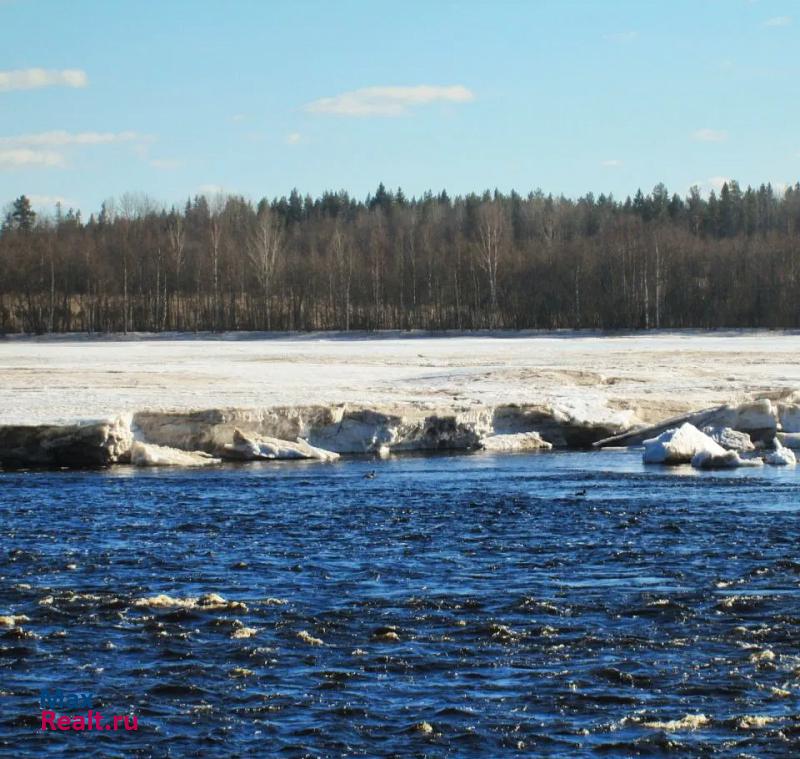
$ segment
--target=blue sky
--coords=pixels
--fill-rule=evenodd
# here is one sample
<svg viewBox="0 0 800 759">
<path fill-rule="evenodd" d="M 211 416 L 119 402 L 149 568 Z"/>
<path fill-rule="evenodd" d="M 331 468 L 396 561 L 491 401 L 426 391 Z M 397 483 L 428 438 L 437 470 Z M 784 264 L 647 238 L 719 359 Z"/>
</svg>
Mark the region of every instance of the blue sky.
<svg viewBox="0 0 800 759">
<path fill-rule="evenodd" d="M 181 203 L 190 195 L 219 188 L 252 198 L 341 188 L 363 197 L 381 181 L 410 195 L 445 188 L 453 194 L 488 188 L 550 191 L 574 196 L 589 191 L 627 195 L 661 181 L 682 194 L 694 183 L 710 189 L 729 176 L 746 183 L 798 181 L 800 167 L 800 2 L 788 0 L 552 1 L 301 2 L 222 0 L 117 1 L 0 0 L 0 206 L 26 192 L 44 209 L 58 198 L 89 213 L 107 197 L 141 191 L 164 203 Z"/>
</svg>

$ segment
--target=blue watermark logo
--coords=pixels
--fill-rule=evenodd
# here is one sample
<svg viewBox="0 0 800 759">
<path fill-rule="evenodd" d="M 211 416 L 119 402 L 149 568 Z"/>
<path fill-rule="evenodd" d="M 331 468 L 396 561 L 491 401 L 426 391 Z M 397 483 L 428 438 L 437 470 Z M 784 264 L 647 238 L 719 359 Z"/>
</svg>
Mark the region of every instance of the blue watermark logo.
<svg viewBox="0 0 800 759">
<path fill-rule="evenodd" d="M 40 692 L 40 703 L 41 709 L 62 712 L 73 712 L 92 708 L 94 693 L 89 691 L 80 691 L 64 690 L 60 688 L 53 689 L 42 689 Z"/>
</svg>

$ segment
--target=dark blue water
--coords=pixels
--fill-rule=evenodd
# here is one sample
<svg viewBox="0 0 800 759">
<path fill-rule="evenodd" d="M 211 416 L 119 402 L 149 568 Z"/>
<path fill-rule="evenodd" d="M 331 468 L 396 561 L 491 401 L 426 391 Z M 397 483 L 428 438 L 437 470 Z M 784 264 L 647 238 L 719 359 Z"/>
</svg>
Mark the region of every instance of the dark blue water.
<svg viewBox="0 0 800 759">
<path fill-rule="evenodd" d="M 477 455 L 220 468 L 203 471 L 17 472 L 0 473 L 0 613 L 28 617 L 0 630 L 0 754 L 4 756 L 315 756 L 793 756 L 800 753 L 800 473 L 772 468 L 717 474 L 643 467 L 634 453 L 600 452 L 504 456 Z M 58 687 L 95 692 L 95 708 L 105 714 L 137 714 L 137 732 L 40 732 L 39 690 Z M 231 603 L 187 600 L 215 592 Z"/>
</svg>

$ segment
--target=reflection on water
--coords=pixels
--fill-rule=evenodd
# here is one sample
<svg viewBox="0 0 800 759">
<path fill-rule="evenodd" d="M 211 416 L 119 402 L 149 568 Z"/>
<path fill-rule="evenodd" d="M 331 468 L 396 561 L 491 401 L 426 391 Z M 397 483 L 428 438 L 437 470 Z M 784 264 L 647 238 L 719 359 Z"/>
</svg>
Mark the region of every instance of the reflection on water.
<svg viewBox="0 0 800 759">
<path fill-rule="evenodd" d="M 319 464 L 257 465 L 188 472 L 11 472 L 0 475 L 0 519 L 5 531 L 0 552 L 0 754 L 12 756 L 355 756 L 648 755 L 792 756 L 800 749 L 800 652 L 799 472 L 771 468 L 714 473 L 642 467 L 636 453 L 610 452 L 506 456 L 434 456 Z M 40 733 L 39 690 L 58 686 L 89 690 L 101 711 L 137 714 L 139 731 L 107 734 Z"/>
</svg>

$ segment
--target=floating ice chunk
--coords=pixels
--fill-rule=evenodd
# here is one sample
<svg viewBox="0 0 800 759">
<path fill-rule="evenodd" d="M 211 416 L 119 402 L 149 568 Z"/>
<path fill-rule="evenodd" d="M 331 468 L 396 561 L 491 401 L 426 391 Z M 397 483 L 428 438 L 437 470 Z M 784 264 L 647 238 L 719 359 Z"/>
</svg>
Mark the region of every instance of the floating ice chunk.
<svg viewBox="0 0 800 759">
<path fill-rule="evenodd" d="M 233 442 L 223 446 L 219 453 L 223 458 L 248 461 L 286 459 L 314 459 L 326 461 L 331 461 L 339 458 L 339 454 L 313 446 L 301 439 L 296 442 L 287 441 L 272 437 L 267 437 L 256 434 L 247 435 L 237 428 L 233 434 Z"/>
<path fill-rule="evenodd" d="M 729 427 L 722 427 L 706 426 L 702 431 L 725 449 L 733 451 L 752 451 L 755 447 L 751 439 L 749 434 L 735 430 Z"/>
<path fill-rule="evenodd" d="M 645 449 L 643 459 L 645 463 L 678 464 L 691 462 L 694 457 L 701 453 L 708 457 L 724 457 L 726 453 L 725 449 L 705 434 L 688 422 L 676 429 L 670 429 L 655 438 L 643 441 Z"/>
<path fill-rule="evenodd" d="M 744 467 L 757 467 L 763 465 L 763 461 L 759 458 L 750 458 L 746 459 L 741 457 L 738 451 L 732 450 L 726 450 L 720 455 L 712 453 L 708 450 L 701 450 L 692 457 L 691 463 L 694 468 L 705 469 L 733 468 Z"/>
<path fill-rule="evenodd" d="M 220 463 L 220 459 L 214 457 L 207 453 L 200 451 L 185 451 L 169 447 L 143 443 L 136 440 L 131 449 L 131 463 L 135 466 L 145 467 L 166 466 L 196 467 Z"/>
<path fill-rule="evenodd" d="M 549 450 L 553 448 L 552 444 L 542 439 L 538 432 L 533 431 L 511 434 L 490 435 L 481 440 L 481 444 L 484 449 L 488 451 L 499 452 L 517 452 L 539 450 Z"/>
<path fill-rule="evenodd" d="M 765 463 L 776 466 L 794 466 L 796 463 L 796 456 L 792 450 L 782 445 L 780 441 L 776 438 L 774 442 L 775 449 L 767 453 L 764 457 Z"/>
</svg>

